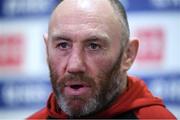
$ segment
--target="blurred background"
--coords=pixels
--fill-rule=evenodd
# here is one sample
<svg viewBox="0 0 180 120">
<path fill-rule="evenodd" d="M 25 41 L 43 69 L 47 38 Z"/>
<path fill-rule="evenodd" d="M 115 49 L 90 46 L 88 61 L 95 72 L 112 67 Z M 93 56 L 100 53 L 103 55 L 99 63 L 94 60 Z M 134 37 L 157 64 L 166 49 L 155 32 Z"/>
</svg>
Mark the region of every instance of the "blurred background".
<svg viewBox="0 0 180 120">
<path fill-rule="evenodd" d="M 58 4 L 59 0 L 1 0 L 0 3 L 0 119 L 21 119 L 25 118 L 45 105 L 49 94 L 51 91 L 51 87 L 49 79 L 49 73 L 46 61 L 45 45 L 43 39 L 43 33 L 47 32 L 48 21 L 52 10 Z M 131 33 L 131 37 L 136 37 L 140 39 L 140 49 L 135 63 L 129 72 L 130 75 L 134 75 L 144 79 L 153 94 L 163 99 L 170 111 L 176 115 L 176 117 L 180 118 L 180 47 L 180 0 L 121 0 L 123 3 L 127 11 Z"/>
</svg>

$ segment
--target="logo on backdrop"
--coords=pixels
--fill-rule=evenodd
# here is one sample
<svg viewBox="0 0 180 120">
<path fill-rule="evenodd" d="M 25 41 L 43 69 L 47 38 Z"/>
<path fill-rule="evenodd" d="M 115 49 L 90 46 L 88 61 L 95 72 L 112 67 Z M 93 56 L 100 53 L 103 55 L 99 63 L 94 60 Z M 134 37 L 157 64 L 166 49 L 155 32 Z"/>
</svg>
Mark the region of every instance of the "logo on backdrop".
<svg viewBox="0 0 180 120">
<path fill-rule="evenodd" d="M 3 72 L 7 71 L 10 72 L 11 70 L 15 70 L 11 72 L 14 72 L 21 68 L 23 64 L 24 60 L 24 48 L 23 50 L 24 44 L 23 36 L 22 34 L 14 33 L 12 34 L 0 34 L 0 71 Z"/>
<path fill-rule="evenodd" d="M 165 35 L 164 30 L 160 27 L 148 27 L 146 28 L 138 28 L 135 32 L 135 36 L 137 36 L 140 40 L 140 46 L 136 60 L 137 67 L 140 68 L 144 67 L 145 68 L 157 68 L 161 67 L 164 58 L 165 46 Z"/>
</svg>

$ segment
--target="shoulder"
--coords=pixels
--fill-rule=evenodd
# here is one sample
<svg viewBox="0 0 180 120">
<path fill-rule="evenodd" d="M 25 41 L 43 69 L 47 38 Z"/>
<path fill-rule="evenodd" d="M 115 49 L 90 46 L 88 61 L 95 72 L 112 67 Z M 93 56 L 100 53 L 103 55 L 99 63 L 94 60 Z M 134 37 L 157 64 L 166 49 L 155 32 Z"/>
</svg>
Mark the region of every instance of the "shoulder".
<svg viewBox="0 0 180 120">
<path fill-rule="evenodd" d="M 42 109 L 28 117 L 27 120 L 36 119 L 46 119 L 48 116 L 47 110 L 48 109 L 44 108 Z"/>
<path fill-rule="evenodd" d="M 139 109 L 135 111 L 136 116 L 140 119 L 176 119 L 174 115 L 163 106 L 157 105 L 150 105 L 152 106 L 148 106 L 140 108 Z"/>
</svg>

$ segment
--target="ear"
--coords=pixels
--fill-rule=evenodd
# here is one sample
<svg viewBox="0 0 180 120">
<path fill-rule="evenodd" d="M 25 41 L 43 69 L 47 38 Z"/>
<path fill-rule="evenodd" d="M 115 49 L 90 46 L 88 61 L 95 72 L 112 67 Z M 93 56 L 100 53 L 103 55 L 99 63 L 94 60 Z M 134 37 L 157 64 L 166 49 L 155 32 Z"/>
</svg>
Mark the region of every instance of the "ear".
<svg viewBox="0 0 180 120">
<path fill-rule="evenodd" d="M 48 52 L 48 34 L 46 32 L 43 36 L 45 45 L 46 50 L 46 54 L 47 58 L 46 57 L 48 63 L 48 55 L 49 57 Z"/>
<path fill-rule="evenodd" d="M 46 49 L 47 49 L 48 41 L 48 34 L 46 32 L 43 36 L 45 45 L 46 45 Z"/>
<path fill-rule="evenodd" d="M 43 36 L 46 49 L 47 55 L 48 53 L 48 34 L 46 32 Z"/>
<path fill-rule="evenodd" d="M 126 49 L 125 50 L 122 63 L 122 67 L 123 71 L 127 71 L 132 65 L 133 64 L 136 57 L 139 46 L 139 41 L 137 39 L 134 39 L 130 40 Z"/>
</svg>

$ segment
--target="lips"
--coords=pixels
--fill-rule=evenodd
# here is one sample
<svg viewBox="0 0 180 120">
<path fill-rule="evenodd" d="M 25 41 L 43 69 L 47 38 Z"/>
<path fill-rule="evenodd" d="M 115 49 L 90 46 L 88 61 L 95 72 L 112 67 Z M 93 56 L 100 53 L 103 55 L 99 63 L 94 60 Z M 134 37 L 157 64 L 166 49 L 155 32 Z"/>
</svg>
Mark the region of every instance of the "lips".
<svg viewBox="0 0 180 120">
<path fill-rule="evenodd" d="M 75 90 L 77 90 L 84 87 L 84 85 L 78 84 L 76 85 L 72 85 L 68 86 Z"/>
<path fill-rule="evenodd" d="M 72 81 L 74 82 L 71 81 L 70 83 L 70 81 L 66 83 L 64 89 L 64 94 L 70 96 L 79 96 L 84 95 L 89 93 L 91 88 L 90 85 L 86 84 L 88 83 L 79 82 L 75 81 L 77 82 Z"/>
</svg>

